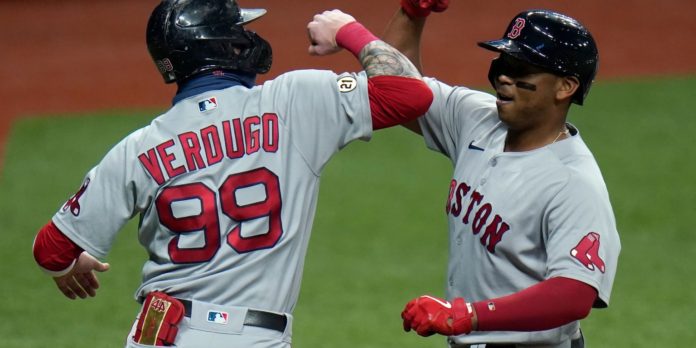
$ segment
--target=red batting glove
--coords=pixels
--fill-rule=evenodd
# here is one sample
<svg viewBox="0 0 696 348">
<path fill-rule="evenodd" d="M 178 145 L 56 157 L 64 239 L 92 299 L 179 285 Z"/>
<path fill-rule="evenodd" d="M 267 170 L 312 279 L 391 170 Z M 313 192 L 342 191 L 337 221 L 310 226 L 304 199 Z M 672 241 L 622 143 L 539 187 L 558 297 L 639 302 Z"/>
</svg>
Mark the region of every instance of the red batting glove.
<svg viewBox="0 0 696 348">
<path fill-rule="evenodd" d="M 474 315 L 473 309 L 471 305 L 465 302 L 464 298 L 457 298 L 451 303 L 442 299 L 425 295 L 417 298 L 409 302 L 401 314 L 403 321 L 404 330 L 408 332 L 413 329 L 421 336 L 429 336 L 436 333 L 449 336 L 454 335 L 469 334 L 472 330 L 472 322 Z"/>
<path fill-rule="evenodd" d="M 401 0 L 401 5 L 405 13 L 411 18 L 424 17 L 428 16 L 431 12 L 442 12 L 447 9 L 449 4 L 449 0 Z"/>
<path fill-rule="evenodd" d="M 432 4 L 431 8 L 433 12 L 443 12 L 448 8 L 449 4 L 449 0 L 431 0 Z"/>
</svg>

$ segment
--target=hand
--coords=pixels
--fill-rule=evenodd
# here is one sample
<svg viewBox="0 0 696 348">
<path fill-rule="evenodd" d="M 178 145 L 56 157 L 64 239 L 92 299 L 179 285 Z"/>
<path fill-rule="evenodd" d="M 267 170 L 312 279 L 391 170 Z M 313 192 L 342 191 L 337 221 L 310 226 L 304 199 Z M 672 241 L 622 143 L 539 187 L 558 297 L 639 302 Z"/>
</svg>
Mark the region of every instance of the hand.
<svg viewBox="0 0 696 348">
<path fill-rule="evenodd" d="M 428 16 L 432 12 L 443 12 L 448 8 L 449 4 L 449 0 L 401 0 L 401 5 L 404 11 L 412 18 L 420 17 L 424 17 Z"/>
<path fill-rule="evenodd" d="M 57 286 L 64 295 L 71 299 L 75 299 L 76 297 L 85 298 L 88 296 L 93 297 L 96 295 L 96 291 L 99 287 L 99 283 L 94 271 L 103 272 L 107 271 L 111 265 L 101 262 L 85 251 L 81 253 L 70 272 L 62 276 L 54 277 Z"/>
<path fill-rule="evenodd" d="M 429 336 L 436 333 L 449 336 L 456 335 L 467 334 L 471 332 L 475 315 L 473 307 L 462 298 L 457 298 L 451 303 L 442 299 L 425 295 L 417 298 L 409 302 L 401 314 L 403 321 L 404 330 L 409 331 L 413 328 L 420 336 Z"/>
<path fill-rule="evenodd" d="M 341 50 L 336 41 L 336 34 L 340 28 L 349 23 L 356 21 L 355 18 L 339 10 L 334 10 L 330 11 L 324 11 L 323 13 L 315 15 L 313 20 L 307 25 L 310 43 L 309 50 L 309 55 L 317 55 L 321 56 L 335 53 Z"/>
</svg>

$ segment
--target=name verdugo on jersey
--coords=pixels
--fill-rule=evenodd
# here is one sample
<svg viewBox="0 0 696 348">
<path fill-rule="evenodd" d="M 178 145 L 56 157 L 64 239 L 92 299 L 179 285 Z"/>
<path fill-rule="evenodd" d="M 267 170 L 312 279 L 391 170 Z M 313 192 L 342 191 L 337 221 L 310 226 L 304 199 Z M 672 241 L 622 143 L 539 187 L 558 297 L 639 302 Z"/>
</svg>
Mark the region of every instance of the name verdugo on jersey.
<svg viewBox="0 0 696 348">
<path fill-rule="evenodd" d="M 243 118 L 232 118 L 217 124 L 212 124 L 197 131 L 190 131 L 184 132 L 153 147 L 139 154 L 138 159 L 151 177 L 160 186 L 168 180 L 185 173 L 195 171 L 219 163 L 225 158 L 234 159 L 255 153 L 261 150 L 272 153 L 277 151 L 279 138 L 278 125 L 278 116 L 274 113 L 267 113 L 260 116 L 251 116 Z"/>
</svg>

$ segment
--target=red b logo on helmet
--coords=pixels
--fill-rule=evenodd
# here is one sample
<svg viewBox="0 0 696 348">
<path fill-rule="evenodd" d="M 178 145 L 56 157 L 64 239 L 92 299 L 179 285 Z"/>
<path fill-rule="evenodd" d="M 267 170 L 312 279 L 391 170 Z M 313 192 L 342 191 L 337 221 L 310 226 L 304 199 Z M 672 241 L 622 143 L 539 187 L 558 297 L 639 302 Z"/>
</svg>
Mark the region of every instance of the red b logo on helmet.
<svg viewBox="0 0 696 348">
<path fill-rule="evenodd" d="M 522 29 L 525 27 L 526 21 L 524 18 L 517 18 L 509 33 L 507 35 L 508 38 L 513 39 L 517 38 L 521 33 Z"/>
</svg>

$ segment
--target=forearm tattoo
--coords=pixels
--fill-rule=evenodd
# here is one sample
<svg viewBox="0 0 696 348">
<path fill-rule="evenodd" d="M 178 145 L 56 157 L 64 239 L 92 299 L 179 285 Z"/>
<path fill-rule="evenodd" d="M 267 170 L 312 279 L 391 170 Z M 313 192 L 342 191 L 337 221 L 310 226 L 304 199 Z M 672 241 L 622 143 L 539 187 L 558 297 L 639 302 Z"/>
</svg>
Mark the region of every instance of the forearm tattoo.
<svg viewBox="0 0 696 348">
<path fill-rule="evenodd" d="M 402 54 L 397 50 L 384 42 L 378 40 L 368 44 L 360 51 L 360 61 L 368 77 L 384 75 L 401 76 L 408 77 L 421 78 L 421 75 L 414 65 Z"/>
</svg>

